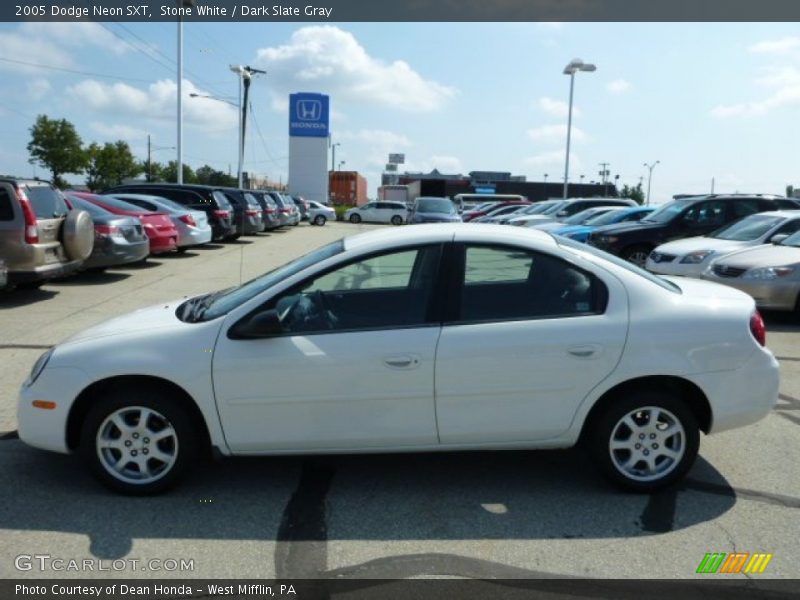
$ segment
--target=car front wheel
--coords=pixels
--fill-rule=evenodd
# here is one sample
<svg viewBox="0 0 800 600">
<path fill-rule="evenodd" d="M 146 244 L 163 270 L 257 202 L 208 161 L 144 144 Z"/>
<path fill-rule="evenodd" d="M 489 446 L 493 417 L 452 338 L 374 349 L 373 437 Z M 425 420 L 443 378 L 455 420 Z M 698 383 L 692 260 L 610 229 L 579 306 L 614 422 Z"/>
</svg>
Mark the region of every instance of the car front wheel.
<svg viewBox="0 0 800 600">
<path fill-rule="evenodd" d="M 112 490 L 131 495 L 147 495 L 163 492 L 177 482 L 195 457 L 197 445 L 191 419 L 185 410 L 161 390 L 143 388 L 135 390 L 117 390 L 98 400 L 84 421 L 81 438 L 81 453 L 98 479 Z"/>
<path fill-rule="evenodd" d="M 326 223 L 327 218 L 323 215 L 317 215 L 314 220 L 314 224 L 320 226 L 324 226 Z"/>
<path fill-rule="evenodd" d="M 402 225 L 403 221 L 403 218 L 398 215 L 394 215 L 391 219 L 391 224 L 395 225 L 396 226 Z"/>
<path fill-rule="evenodd" d="M 691 467 L 695 460 L 699 449 L 699 427 L 695 416 L 682 400 L 670 394 L 654 391 L 650 392 L 638 391 L 625 396 L 614 402 L 590 425 L 589 448 L 593 458 L 607 478 L 615 484 L 630 491 L 639 492 L 651 492 L 669 485 L 681 479 Z"/>
<path fill-rule="evenodd" d="M 353 214 L 351 215 L 350 215 L 349 219 L 351 223 L 356 224 L 360 223 L 362 220 L 359 214 Z"/>
</svg>

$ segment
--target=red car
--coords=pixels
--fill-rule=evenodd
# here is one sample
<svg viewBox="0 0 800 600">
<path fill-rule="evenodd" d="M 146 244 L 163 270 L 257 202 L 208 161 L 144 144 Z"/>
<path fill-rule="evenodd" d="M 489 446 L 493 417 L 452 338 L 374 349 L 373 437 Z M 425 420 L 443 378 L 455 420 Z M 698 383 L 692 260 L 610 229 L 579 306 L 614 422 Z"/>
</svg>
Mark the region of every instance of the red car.
<svg viewBox="0 0 800 600">
<path fill-rule="evenodd" d="M 494 210 L 502 207 L 514 205 L 522 206 L 523 205 L 530 205 L 532 202 L 525 200 L 515 200 L 511 201 L 500 201 L 495 203 L 483 210 L 473 210 L 462 213 L 462 221 L 467 222 L 482 217 Z"/>
<path fill-rule="evenodd" d="M 109 196 L 86 193 L 73 193 L 73 194 L 114 214 L 134 217 L 139 219 L 149 240 L 151 254 L 158 254 L 176 250 L 177 246 L 178 233 L 169 216 L 165 213 L 148 211 L 129 203 Z"/>
</svg>

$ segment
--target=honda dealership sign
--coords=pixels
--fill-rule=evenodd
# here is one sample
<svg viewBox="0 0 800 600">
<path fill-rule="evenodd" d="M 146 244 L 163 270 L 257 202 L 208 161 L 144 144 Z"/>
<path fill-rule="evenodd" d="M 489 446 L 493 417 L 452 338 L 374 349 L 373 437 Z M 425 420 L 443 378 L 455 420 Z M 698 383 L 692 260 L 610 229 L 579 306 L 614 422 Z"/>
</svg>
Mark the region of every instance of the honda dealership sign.
<svg viewBox="0 0 800 600">
<path fill-rule="evenodd" d="M 289 193 L 320 202 L 328 202 L 328 193 L 329 111 L 329 96 L 317 93 L 294 93 L 289 96 Z"/>
<path fill-rule="evenodd" d="M 329 137 L 329 96 L 315 93 L 296 93 L 290 95 L 289 112 L 289 135 L 304 137 Z"/>
</svg>

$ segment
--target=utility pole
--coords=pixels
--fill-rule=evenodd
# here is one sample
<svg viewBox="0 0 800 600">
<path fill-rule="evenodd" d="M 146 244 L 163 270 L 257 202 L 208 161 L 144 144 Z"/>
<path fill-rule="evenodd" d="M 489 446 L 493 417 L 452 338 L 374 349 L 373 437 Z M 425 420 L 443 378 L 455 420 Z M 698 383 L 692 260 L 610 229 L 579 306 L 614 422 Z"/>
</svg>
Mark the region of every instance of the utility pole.
<svg viewBox="0 0 800 600">
<path fill-rule="evenodd" d="M 151 137 L 149 133 L 147 136 L 147 181 L 148 183 L 152 182 L 151 156 Z"/>
<path fill-rule="evenodd" d="M 660 164 L 660 160 L 656 160 L 655 162 L 651 164 L 645 163 L 642 165 L 649 169 L 648 184 L 646 200 L 646 205 L 650 205 L 650 197 L 652 178 L 652 174 L 655 167 Z"/>
<path fill-rule="evenodd" d="M 246 130 L 246 119 L 250 84 L 253 75 L 262 74 L 266 74 L 266 71 L 252 68 L 249 66 L 235 65 L 231 65 L 229 69 L 239 75 L 239 141 L 238 164 L 238 187 L 243 188 L 243 166 L 245 142 Z M 244 90 L 244 98 L 242 94 Z"/>
<path fill-rule="evenodd" d="M 601 177 L 601 182 L 603 186 L 603 192 L 604 196 L 607 196 L 607 179 L 610 172 L 608 169 L 611 163 L 603 162 L 598 164 L 603 168 L 599 173 Z"/>
</svg>

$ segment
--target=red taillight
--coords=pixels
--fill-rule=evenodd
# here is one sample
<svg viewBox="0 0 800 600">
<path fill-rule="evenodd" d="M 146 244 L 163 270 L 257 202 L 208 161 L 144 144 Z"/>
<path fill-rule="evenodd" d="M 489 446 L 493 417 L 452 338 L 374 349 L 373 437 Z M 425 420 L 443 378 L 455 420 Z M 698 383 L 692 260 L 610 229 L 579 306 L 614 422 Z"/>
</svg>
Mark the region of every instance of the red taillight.
<svg viewBox="0 0 800 600">
<path fill-rule="evenodd" d="M 214 216 L 218 218 L 229 218 L 230 214 L 229 211 L 225 210 L 217 210 L 213 211 Z"/>
<path fill-rule="evenodd" d="M 245 211 L 245 214 L 248 216 L 254 216 L 252 217 L 258 216 L 258 215 L 260 211 L 254 210 L 249 210 L 249 209 Z"/>
<path fill-rule="evenodd" d="M 25 242 L 29 244 L 35 244 L 39 242 L 37 219 L 30 202 L 26 195 L 22 189 L 17 189 L 16 192 L 18 201 L 22 209 L 25 222 Z"/>
<path fill-rule="evenodd" d="M 95 234 L 103 236 L 109 236 L 121 234 L 121 230 L 118 226 L 99 225 L 95 225 Z"/>
<path fill-rule="evenodd" d="M 268 208 L 267 210 L 266 208 L 266 213 L 269 214 L 274 214 L 276 212 L 274 208 Z"/>
<path fill-rule="evenodd" d="M 764 321 L 760 313 L 756 310 L 751 316 L 750 321 L 750 329 L 753 336 L 758 343 L 762 346 L 766 346 L 766 329 Z"/>
<path fill-rule="evenodd" d="M 290 209 L 288 208 L 282 208 L 278 211 L 281 213 L 289 213 L 290 211 Z"/>
<path fill-rule="evenodd" d="M 196 227 L 196 223 L 192 216 L 190 214 L 186 214 L 178 217 L 179 220 L 188 225 L 194 227 Z"/>
</svg>

